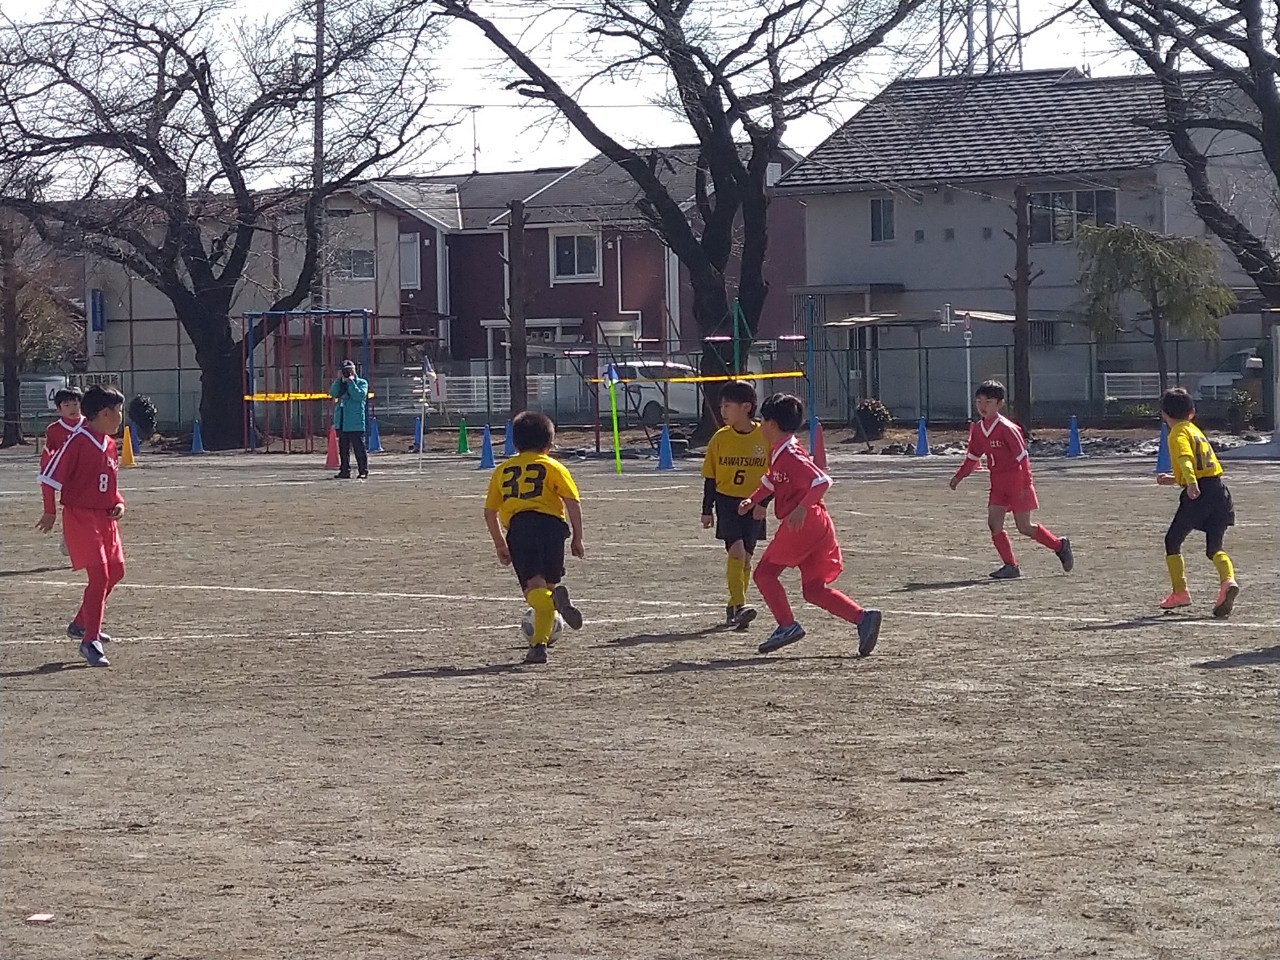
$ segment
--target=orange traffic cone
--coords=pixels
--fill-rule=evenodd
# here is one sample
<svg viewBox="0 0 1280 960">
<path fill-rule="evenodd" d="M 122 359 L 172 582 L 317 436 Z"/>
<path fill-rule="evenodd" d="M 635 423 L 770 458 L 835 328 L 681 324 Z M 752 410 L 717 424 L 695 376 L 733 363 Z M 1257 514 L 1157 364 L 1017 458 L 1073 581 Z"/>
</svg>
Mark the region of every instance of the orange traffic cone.
<svg viewBox="0 0 1280 960">
<path fill-rule="evenodd" d="M 325 464 L 326 469 L 335 469 L 339 467 L 339 460 L 338 441 L 336 427 L 331 426 L 328 436 L 327 443 L 327 454 Z"/>
<path fill-rule="evenodd" d="M 812 444 L 811 458 L 816 466 L 825 471 L 827 468 L 827 455 L 825 450 L 825 446 L 822 426 L 819 420 L 815 425 L 815 429 Z"/>
</svg>

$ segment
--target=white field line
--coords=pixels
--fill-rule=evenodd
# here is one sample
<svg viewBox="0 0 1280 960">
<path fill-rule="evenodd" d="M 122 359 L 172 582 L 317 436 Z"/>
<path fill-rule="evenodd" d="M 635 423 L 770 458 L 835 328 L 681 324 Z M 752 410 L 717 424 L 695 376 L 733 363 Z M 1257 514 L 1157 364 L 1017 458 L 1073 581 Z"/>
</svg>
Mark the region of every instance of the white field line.
<svg viewBox="0 0 1280 960">
<path fill-rule="evenodd" d="M 425 632 L 423 627 L 400 627 L 402 628 L 301 630 L 279 632 L 205 633 L 180 633 L 140 636 L 115 636 L 111 643 L 153 643 L 169 641 L 187 642 L 236 640 L 252 643 L 295 640 L 299 639 L 373 637 L 389 635 L 419 635 Z M 586 626 L 605 626 L 699 618 L 707 620 L 707 614 L 700 612 L 693 613 L 685 612 L 647 615 L 586 621 Z M 0 646 L 59 644 L 73 642 L 64 637 L 50 637 L 39 639 L 14 639 L 0 640 Z M 506 624 L 469 626 L 467 630 L 490 632 L 515 631 L 520 629 L 520 622 Z"/>
<path fill-rule="evenodd" d="M 884 613 L 890 616 L 987 621 L 1012 621 L 1038 623 L 1079 624 L 1102 624 L 1148 618 L 1155 627 L 1189 626 L 1199 628 L 1274 630 L 1280 628 L 1280 620 L 1265 622 L 1248 622 L 1236 620 L 1220 620 L 1186 619 L 1156 615 L 1141 617 L 1054 616 L 992 612 L 938 611 L 917 609 L 901 610 L 882 608 Z M 261 594 L 277 594 L 351 598 L 433 600 L 461 602 L 512 603 L 511 597 L 393 592 L 344 591 L 292 588 L 181 584 L 142 584 L 125 582 L 117 585 L 114 590 L 221 592 Z M 629 605 L 658 607 L 678 605 L 683 608 L 718 609 L 721 604 L 648 600 L 626 600 Z M 34 587 L 83 588 L 83 582 L 38 580 L 34 581 L 18 581 L 19 585 Z M 575 603 L 617 605 L 619 600 L 575 598 Z"/>
</svg>

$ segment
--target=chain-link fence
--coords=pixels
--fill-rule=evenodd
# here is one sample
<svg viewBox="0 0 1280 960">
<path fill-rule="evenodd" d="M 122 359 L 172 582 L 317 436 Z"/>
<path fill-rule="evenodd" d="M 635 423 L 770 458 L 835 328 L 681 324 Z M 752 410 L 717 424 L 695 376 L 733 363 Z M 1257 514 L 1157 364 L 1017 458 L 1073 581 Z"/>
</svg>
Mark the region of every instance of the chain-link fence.
<svg viewBox="0 0 1280 960">
<path fill-rule="evenodd" d="M 813 351 L 812 396 L 819 415 L 828 422 L 850 423 L 861 400 L 873 396 L 889 407 L 897 421 L 958 422 L 970 416 L 972 390 L 985 379 L 997 378 L 1013 388 L 1013 346 L 956 346 L 823 349 Z M 609 362 L 627 382 L 617 389 L 620 422 L 625 426 L 692 423 L 702 415 L 703 386 L 686 380 L 698 375 L 702 354 L 688 351 L 632 351 L 600 355 L 531 355 L 528 406 L 546 413 L 563 426 L 590 426 L 609 419 L 608 393 L 597 380 Z M 1064 421 L 1072 415 L 1095 420 L 1153 415 L 1160 391 L 1153 358 L 1114 362 L 1105 346 L 1082 342 L 1031 353 L 1034 416 L 1041 421 Z M 1224 417 L 1238 391 L 1254 397 L 1256 413 L 1272 423 L 1270 350 L 1256 340 L 1170 341 L 1167 348 L 1170 382 L 1191 390 L 1204 417 Z M 510 384 L 506 360 L 445 361 L 433 368 L 443 382 L 443 392 L 427 402 L 430 425 L 501 423 L 510 415 Z M 128 398 L 145 394 L 155 403 L 162 432 L 187 432 L 199 414 L 201 374 L 197 368 L 133 369 L 68 375 L 69 382 L 82 388 L 94 382 L 116 383 Z M 423 410 L 424 390 L 421 366 L 382 362 L 361 373 L 370 381 L 373 410 L 384 431 L 409 431 Z M 794 374 L 756 382 L 761 396 L 781 389 L 808 398 L 806 343 L 796 339 L 754 344 L 747 363 L 753 373 Z M 44 397 L 54 377 L 23 384 L 23 430 L 37 434 L 55 415 Z M 1261 369 L 1247 361 L 1253 356 L 1263 362 Z M 272 410 L 276 423 L 286 411 Z"/>
</svg>

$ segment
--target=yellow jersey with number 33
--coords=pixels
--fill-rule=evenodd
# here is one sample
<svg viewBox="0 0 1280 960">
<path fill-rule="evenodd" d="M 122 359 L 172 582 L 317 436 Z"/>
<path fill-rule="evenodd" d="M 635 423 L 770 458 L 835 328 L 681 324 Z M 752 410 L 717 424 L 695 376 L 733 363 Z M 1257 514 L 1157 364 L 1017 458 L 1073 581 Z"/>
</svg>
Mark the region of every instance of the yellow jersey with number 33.
<svg viewBox="0 0 1280 960">
<path fill-rule="evenodd" d="M 746 499 L 755 491 L 768 468 L 768 450 L 757 423 L 749 433 L 741 433 L 727 425 L 714 434 L 707 446 L 702 472 L 702 477 L 714 480 L 718 494 Z"/>
<path fill-rule="evenodd" d="M 564 499 L 580 501 L 580 494 L 568 469 L 559 462 L 542 452 L 522 452 L 498 465 L 491 477 L 484 508 L 497 511 L 503 528 L 509 526 L 512 517 L 520 512 L 534 511 L 565 519 Z"/>
<path fill-rule="evenodd" d="M 1177 422 L 1169 431 L 1169 450 L 1176 483 L 1185 488 L 1194 481 L 1221 476 L 1224 472 L 1211 445 L 1201 430 L 1190 420 Z"/>
</svg>

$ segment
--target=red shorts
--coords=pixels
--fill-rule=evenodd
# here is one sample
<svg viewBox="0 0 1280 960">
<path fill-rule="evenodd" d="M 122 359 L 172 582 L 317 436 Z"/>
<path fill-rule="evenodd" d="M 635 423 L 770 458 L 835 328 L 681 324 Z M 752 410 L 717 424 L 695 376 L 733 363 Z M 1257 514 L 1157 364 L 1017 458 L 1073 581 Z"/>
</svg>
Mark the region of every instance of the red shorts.
<svg viewBox="0 0 1280 960">
<path fill-rule="evenodd" d="M 989 505 L 1003 508 L 1015 514 L 1028 512 L 1038 509 L 1039 505 L 1033 482 L 1028 475 L 1021 473 L 992 473 L 989 500 Z"/>
<path fill-rule="evenodd" d="M 799 531 L 792 530 L 784 520 L 779 522 L 773 538 L 759 559 L 760 564 L 770 563 L 785 568 L 796 568 L 800 570 L 802 583 L 818 582 L 827 585 L 839 577 L 843 569 L 842 554 L 829 513 L 819 504 L 810 508 L 804 524 Z"/>
<path fill-rule="evenodd" d="M 63 533 L 73 569 L 77 571 L 94 567 L 124 566 L 124 554 L 116 520 L 110 517 L 106 510 L 63 506 Z"/>
</svg>

